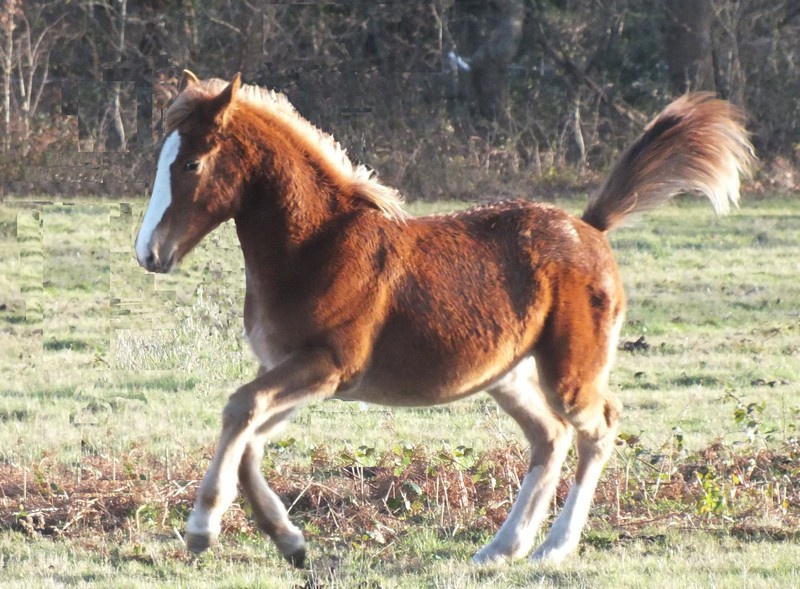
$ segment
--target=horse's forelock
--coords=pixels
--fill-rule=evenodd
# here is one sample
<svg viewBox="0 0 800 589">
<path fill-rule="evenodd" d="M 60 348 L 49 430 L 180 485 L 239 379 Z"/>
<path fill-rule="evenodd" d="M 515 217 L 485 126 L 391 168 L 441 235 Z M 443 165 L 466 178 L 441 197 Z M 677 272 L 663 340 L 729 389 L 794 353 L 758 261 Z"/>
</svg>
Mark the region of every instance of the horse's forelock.
<svg viewBox="0 0 800 589">
<path fill-rule="evenodd" d="M 189 86 L 176 97 L 166 111 L 164 120 L 165 126 L 165 135 L 167 135 L 179 126 L 196 108 L 202 101 L 211 99 L 216 96 L 224 89 L 227 84 L 224 80 L 214 78 L 208 80 L 200 81 Z"/>
</svg>

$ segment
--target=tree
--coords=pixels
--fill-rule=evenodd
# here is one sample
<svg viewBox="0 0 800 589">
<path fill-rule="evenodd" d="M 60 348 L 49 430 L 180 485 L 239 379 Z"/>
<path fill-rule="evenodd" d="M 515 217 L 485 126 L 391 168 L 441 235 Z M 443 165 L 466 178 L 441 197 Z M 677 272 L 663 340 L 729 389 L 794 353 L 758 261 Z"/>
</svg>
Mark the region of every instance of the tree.
<svg viewBox="0 0 800 589">
<path fill-rule="evenodd" d="M 48 81 L 52 51 L 59 39 L 64 34 L 62 25 L 65 15 L 55 16 L 44 15 L 46 4 L 35 6 L 29 4 L 19 12 L 19 33 L 17 37 L 15 50 L 19 92 L 19 105 L 23 128 L 22 137 L 26 142 L 30 136 L 32 121 L 38 110 L 44 89 Z"/>
<path fill-rule="evenodd" d="M 11 82 L 14 65 L 14 31 L 16 27 L 16 20 L 21 11 L 20 0 L 4 0 L 2 13 L 0 13 L 0 30 L 3 36 L 0 53 L 3 75 L 3 118 L 4 124 L 3 149 L 6 153 L 10 150 L 12 129 L 11 128 Z"/>
<path fill-rule="evenodd" d="M 511 124 L 508 105 L 509 95 L 508 67 L 516 56 L 519 50 L 525 13 L 525 8 L 522 0 L 493 0 L 489 2 L 476 2 L 472 0 L 465 0 L 455 5 L 466 17 L 466 22 L 461 28 L 461 44 L 469 48 L 479 42 L 472 52 L 469 67 L 469 74 L 478 112 L 485 119 L 498 123 L 501 127 L 508 128 Z"/>
<path fill-rule="evenodd" d="M 712 45 L 711 28 L 714 16 L 711 0 L 665 0 L 666 16 L 665 53 L 668 64 L 670 83 L 673 93 L 680 94 L 692 90 L 716 91 Z"/>
<path fill-rule="evenodd" d="M 3 37 L 0 52 L 3 74 L 4 150 L 8 152 L 15 132 L 11 123 L 12 102 L 16 104 L 22 129 L 20 138 L 24 142 L 30 138 L 33 120 L 38 111 L 44 89 L 48 82 L 52 52 L 57 43 L 65 34 L 63 25 L 65 14 L 58 14 L 56 3 L 36 2 L 17 0 L 5 0 L 3 13 L 0 17 L 0 29 Z"/>
</svg>

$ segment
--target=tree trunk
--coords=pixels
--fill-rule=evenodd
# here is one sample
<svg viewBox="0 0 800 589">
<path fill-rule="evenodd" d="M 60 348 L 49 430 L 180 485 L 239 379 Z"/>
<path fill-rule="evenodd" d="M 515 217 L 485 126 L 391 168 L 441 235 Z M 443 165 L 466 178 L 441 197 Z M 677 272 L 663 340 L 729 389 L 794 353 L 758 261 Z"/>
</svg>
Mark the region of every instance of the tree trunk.
<svg viewBox="0 0 800 589">
<path fill-rule="evenodd" d="M 713 18 L 711 0 L 666 0 L 667 22 L 665 41 L 666 45 L 665 50 L 669 71 L 670 83 L 674 93 L 681 94 L 688 91 L 707 90 L 712 92 L 716 91 L 711 38 L 711 26 Z"/>
<path fill-rule="evenodd" d="M 5 13 L 2 18 L 3 33 L 5 37 L 5 45 L 3 49 L 2 61 L 3 65 L 3 120 L 4 124 L 3 143 L 3 151 L 6 152 L 10 151 L 11 141 L 11 119 L 10 115 L 11 103 L 11 80 L 12 76 L 14 48 L 13 37 L 13 32 L 15 28 L 15 17 L 18 9 L 17 4 L 17 0 L 6 0 L 3 5 L 3 10 Z"/>
<path fill-rule="evenodd" d="M 115 81 L 112 85 L 112 96 L 110 110 L 114 135 L 109 138 L 109 142 L 114 149 L 121 151 L 127 151 L 127 140 L 121 110 L 121 95 L 122 85 L 120 81 Z M 121 64 L 125 53 L 125 31 L 127 20 L 127 0 L 118 0 L 119 6 L 118 42 L 116 60 L 117 64 Z"/>
<path fill-rule="evenodd" d="M 494 11 L 498 13 L 494 26 L 481 46 L 476 50 L 471 59 L 471 78 L 479 111 L 483 117 L 506 128 L 510 127 L 510 117 L 508 111 L 508 67 L 518 51 L 522 35 L 522 27 L 524 19 L 524 5 L 522 0 L 497 0 L 492 3 Z"/>
</svg>

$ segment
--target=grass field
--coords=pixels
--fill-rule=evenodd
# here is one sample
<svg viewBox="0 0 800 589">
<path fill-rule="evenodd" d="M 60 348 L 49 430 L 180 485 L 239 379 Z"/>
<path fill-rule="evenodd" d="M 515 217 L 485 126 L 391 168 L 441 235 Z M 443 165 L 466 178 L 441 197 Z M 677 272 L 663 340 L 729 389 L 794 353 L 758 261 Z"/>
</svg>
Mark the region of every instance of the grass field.
<svg viewBox="0 0 800 589">
<path fill-rule="evenodd" d="M 186 555 L 179 538 L 198 481 L 209 462 L 226 396 L 254 373 L 255 364 L 242 339 L 243 269 L 232 226 L 224 226 L 205 240 L 176 273 L 166 276 L 147 275 L 136 265 L 131 248 L 144 203 L 53 203 L 5 200 L 0 209 L 0 587 L 203 587 L 800 587 L 800 327 L 800 201 L 795 194 L 749 199 L 734 215 L 717 220 L 705 202 L 683 199 L 613 234 L 612 241 L 626 285 L 630 308 L 611 385 L 626 405 L 618 447 L 603 478 L 579 554 L 558 568 L 521 563 L 475 569 L 468 560 L 501 522 L 524 470 L 525 450 L 515 425 L 484 395 L 439 408 L 392 410 L 333 401 L 305 408 L 288 429 L 272 442 L 263 468 L 309 539 L 314 574 L 292 571 L 250 525 L 246 504 L 237 503 L 225 520 L 221 547 L 197 559 Z M 410 207 L 416 214 L 460 206 L 453 203 Z M 582 200 L 560 203 L 577 212 Z"/>
</svg>

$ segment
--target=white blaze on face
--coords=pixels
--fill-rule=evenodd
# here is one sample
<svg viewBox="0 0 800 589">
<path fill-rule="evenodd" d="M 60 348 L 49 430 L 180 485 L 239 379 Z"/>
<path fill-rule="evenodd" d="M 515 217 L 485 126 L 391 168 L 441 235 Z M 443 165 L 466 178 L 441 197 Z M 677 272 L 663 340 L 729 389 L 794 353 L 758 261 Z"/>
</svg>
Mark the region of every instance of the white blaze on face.
<svg viewBox="0 0 800 589">
<path fill-rule="evenodd" d="M 150 243 L 153 233 L 160 222 L 172 199 L 171 188 L 171 178 L 170 167 L 177 157 L 180 149 L 180 136 L 177 130 L 171 133 L 164 141 L 158 162 L 152 195 L 135 243 L 135 249 L 138 262 L 143 265 L 150 252 Z"/>
</svg>

